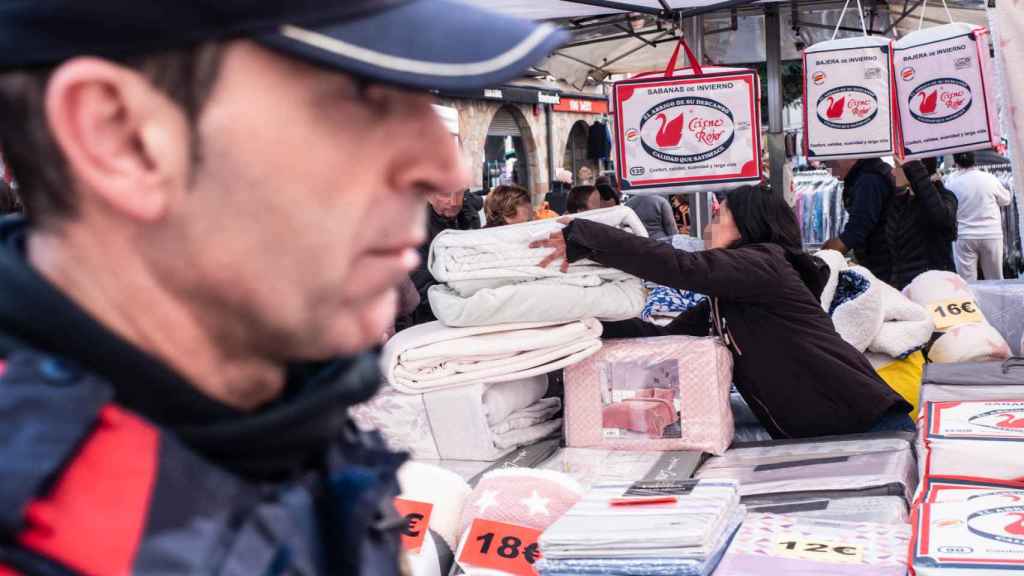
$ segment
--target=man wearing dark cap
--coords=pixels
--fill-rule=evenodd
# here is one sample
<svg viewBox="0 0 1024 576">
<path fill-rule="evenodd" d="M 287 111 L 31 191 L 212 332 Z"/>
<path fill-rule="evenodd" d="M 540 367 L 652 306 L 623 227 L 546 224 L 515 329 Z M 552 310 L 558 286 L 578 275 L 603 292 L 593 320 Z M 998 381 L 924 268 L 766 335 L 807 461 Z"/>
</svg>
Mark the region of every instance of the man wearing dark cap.
<svg viewBox="0 0 1024 576">
<path fill-rule="evenodd" d="M 254 2 L 188 0 L 0 1 L 0 146 L 18 183 L 27 217 L 0 225 L 0 524 L 0 575 L 131 574 L 397 574 L 396 469 L 403 459 L 348 423 L 347 407 L 373 396 L 381 380 L 371 348 L 394 320 L 396 286 L 417 264 L 425 195 L 466 186 L 450 135 L 432 109 L 427 89 L 470 89 L 507 81 L 547 54 L 563 39 L 560 31 L 441 0 L 303 0 Z"/>
</svg>

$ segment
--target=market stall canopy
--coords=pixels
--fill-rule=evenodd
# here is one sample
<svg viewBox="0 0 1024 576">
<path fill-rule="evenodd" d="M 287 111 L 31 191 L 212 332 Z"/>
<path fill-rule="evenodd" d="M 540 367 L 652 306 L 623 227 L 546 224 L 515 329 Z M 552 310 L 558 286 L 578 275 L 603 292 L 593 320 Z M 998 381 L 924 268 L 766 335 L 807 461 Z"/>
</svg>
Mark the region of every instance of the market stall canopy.
<svg viewBox="0 0 1024 576">
<path fill-rule="evenodd" d="M 783 60 L 797 60 L 804 47 L 829 39 L 843 6 L 842 2 L 815 0 L 632 0 L 467 0 L 474 4 L 507 13 L 536 19 L 555 20 L 573 33 L 573 41 L 536 67 L 538 75 L 549 75 L 578 89 L 598 83 L 614 75 L 646 72 L 663 68 L 676 44 L 678 19 L 666 17 L 666 7 L 676 15 L 704 14 L 703 51 L 705 62 L 724 65 L 753 64 L 766 61 L 764 9 L 769 4 L 778 4 L 783 27 L 782 56 Z M 886 4 L 863 0 L 867 22 L 872 34 L 897 37 L 917 29 L 923 10 L 927 27 L 949 22 L 942 0 L 894 2 Z M 953 0 L 948 3 L 953 20 L 987 26 L 984 0 Z M 860 34 L 861 22 L 855 10 L 849 10 L 843 20 L 840 38 Z"/>
</svg>

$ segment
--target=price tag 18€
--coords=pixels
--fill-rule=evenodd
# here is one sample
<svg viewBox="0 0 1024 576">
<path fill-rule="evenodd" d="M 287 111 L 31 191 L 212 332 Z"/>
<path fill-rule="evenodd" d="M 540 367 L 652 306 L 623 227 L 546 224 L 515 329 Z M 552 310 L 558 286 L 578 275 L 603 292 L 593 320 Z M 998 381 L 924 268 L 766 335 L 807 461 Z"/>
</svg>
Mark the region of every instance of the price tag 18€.
<svg viewBox="0 0 1024 576">
<path fill-rule="evenodd" d="M 959 325 L 975 323 L 984 323 L 985 319 L 976 302 L 970 299 L 959 298 L 951 300 L 931 303 L 928 308 L 933 317 L 937 331 L 944 332 Z"/>
<path fill-rule="evenodd" d="M 783 536 L 775 540 L 773 555 L 780 557 L 834 563 L 841 563 L 858 564 L 863 563 L 863 548 L 857 545 L 835 542 L 822 542 L 794 537 Z"/>
<path fill-rule="evenodd" d="M 499 571 L 516 576 L 538 576 L 533 564 L 541 558 L 538 541 L 542 532 L 526 527 L 481 519 L 476 519 L 471 525 L 458 556 L 458 562 L 462 565 Z"/>
<path fill-rule="evenodd" d="M 433 505 L 428 503 L 397 498 L 393 501 L 397 510 L 404 520 L 401 530 L 401 537 L 403 548 L 411 554 L 419 553 L 429 528 L 430 517 L 432 513 Z"/>
</svg>

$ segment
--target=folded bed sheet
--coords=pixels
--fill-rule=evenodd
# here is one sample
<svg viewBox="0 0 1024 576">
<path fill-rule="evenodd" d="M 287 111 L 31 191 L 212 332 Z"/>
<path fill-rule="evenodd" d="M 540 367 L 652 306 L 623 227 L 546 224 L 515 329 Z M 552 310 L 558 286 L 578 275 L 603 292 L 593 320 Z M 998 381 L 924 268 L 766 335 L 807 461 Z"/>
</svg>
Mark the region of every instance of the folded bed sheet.
<svg viewBox="0 0 1024 576">
<path fill-rule="evenodd" d="M 386 387 L 370 402 L 354 407 L 351 412 L 355 422 L 364 428 L 379 430 L 393 448 L 409 451 L 414 458 L 422 460 L 450 460 L 493 461 L 521 446 L 527 446 L 561 431 L 562 421 L 559 416 L 562 407 L 560 398 L 543 398 L 548 387 L 545 375 L 527 379 L 491 385 L 478 384 L 424 394 L 404 394 Z"/>
<path fill-rule="evenodd" d="M 467 328 L 452 328 L 436 322 L 419 325 L 398 333 L 383 348 L 381 363 L 388 383 L 399 391 L 411 394 L 423 393 L 474 384 L 506 382 L 549 373 L 585 359 L 600 349 L 601 324 L 597 320 L 589 319 L 568 323 L 520 323 Z"/>
</svg>

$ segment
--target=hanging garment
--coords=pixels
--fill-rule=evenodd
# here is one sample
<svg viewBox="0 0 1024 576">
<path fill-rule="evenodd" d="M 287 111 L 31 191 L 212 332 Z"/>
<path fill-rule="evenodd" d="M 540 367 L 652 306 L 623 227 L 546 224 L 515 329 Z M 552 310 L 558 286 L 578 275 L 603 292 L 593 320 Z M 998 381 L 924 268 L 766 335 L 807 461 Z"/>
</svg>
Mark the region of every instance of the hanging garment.
<svg viewBox="0 0 1024 576">
<path fill-rule="evenodd" d="M 467 328 L 448 328 L 437 322 L 419 325 L 396 334 L 383 348 L 381 361 L 388 383 L 402 393 L 416 394 L 474 384 L 506 382 L 549 373 L 581 361 L 601 349 L 601 324 L 595 319 L 568 323 L 526 323 Z"/>
<path fill-rule="evenodd" d="M 697 450 L 721 454 L 732 440 L 733 424 L 729 399 L 732 371 L 732 355 L 717 339 L 682 336 L 666 337 L 607 341 L 602 351 L 587 360 L 569 367 L 565 370 L 566 416 L 566 443 L 573 447 L 595 447 L 638 450 Z"/>
<path fill-rule="evenodd" d="M 597 121 L 592 124 L 588 131 L 587 150 L 587 158 L 591 160 L 607 160 L 611 154 L 611 145 L 610 134 L 607 126 L 604 122 Z"/>
<path fill-rule="evenodd" d="M 404 394 L 386 387 L 373 399 L 352 409 L 351 416 L 361 428 L 379 430 L 393 447 L 409 451 L 416 459 L 431 459 L 493 461 L 521 446 L 525 446 L 561 431 L 561 399 L 544 397 L 548 386 L 546 375 L 493 385 L 475 384 L 421 394 Z"/>
<path fill-rule="evenodd" d="M 854 523 L 770 514 L 749 514 L 733 541 L 714 576 L 762 576 L 766 575 L 809 576 L 837 575 L 848 576 L 905 576 L 907 571 L 907 551 L 910 540 L 910 527 L 904 524 Z"/>
</svg>

